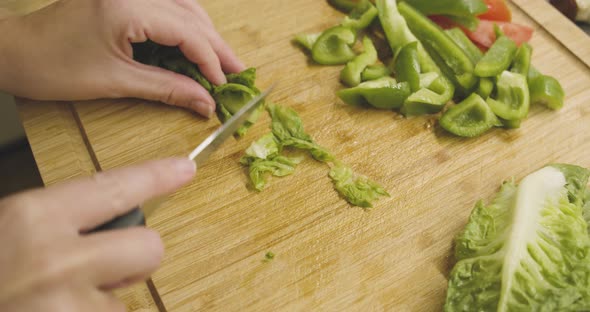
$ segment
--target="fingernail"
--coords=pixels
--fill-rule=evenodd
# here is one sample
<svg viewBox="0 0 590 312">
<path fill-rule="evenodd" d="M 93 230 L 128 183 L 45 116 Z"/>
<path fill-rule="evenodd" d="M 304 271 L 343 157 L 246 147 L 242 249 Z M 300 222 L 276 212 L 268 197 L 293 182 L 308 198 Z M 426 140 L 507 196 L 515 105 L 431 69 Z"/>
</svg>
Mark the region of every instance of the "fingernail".
<svg viewBox="0 0 590 312">
<path fill-rule="evenodd" d="M 195 162 L 189 159 L 181 158 L 177 159 L 174 159 L 174 163 L 175 169 L 179 175 L 185 176 L 188 177 L 188 176 L 192 177 L 196 172 L 196 166 Z"/>
<path fill-rule="evenodd" d="M 213 110 L 212 105 L 208 103 L 201 101 L 196 101 L 191 104 L 191 108 L 201 115 L 205 117 L 209 118 L 212 116 Z"/>
</svg>

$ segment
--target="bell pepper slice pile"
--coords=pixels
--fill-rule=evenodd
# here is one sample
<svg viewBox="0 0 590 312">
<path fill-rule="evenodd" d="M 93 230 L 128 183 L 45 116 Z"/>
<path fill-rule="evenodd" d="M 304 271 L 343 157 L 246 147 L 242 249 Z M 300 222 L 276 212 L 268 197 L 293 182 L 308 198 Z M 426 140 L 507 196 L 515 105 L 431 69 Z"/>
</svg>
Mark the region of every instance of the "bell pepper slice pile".
<svg viewBox="0 0 590 312">
<path fill-rule="evenodd" d="M 542 104 L 552 109 L 563 107 L 564 93 L 557 79 L 538 73 L 531 64 L 532 48 L 528 43 L 532 30 L 523 37 L 514 36 L 513 25 L 501 4 L 505 5 L 503 0 L 374 0 L 375 6 L 368 0 L 334 0 L 330 3 L 350 13 L 342 23 L 319 34 L 299 35 L 295 40 L 308 49 L 316 62 L 327 65 L 346 64 L 340 75 L 341 82 L 349 88 L 338 91 L 337 96 L 344 102 L 351 105 L 397 110 L 406 116 L 442 113 L 446 130 L 460 136 L 471 137 L 480 135 L 493 127 L 518 128 L 526 118 L 531 104 Z M 371 25 L 371 35 L 377 32 L 376 41 L 385 38 L 393 55 L 391 59 L 380 60 L 373 43 L 365 29 Z M 474 40 L 473 34 L 478 32 L 483 26 L 491 34 L 486 42 Z M 362 38 L 363 51 L 357 54 L 353 48 L 358 38 Z M 379 24 L 372 23 L 375 18 L 379 18 Z M 482 16 L 496 21 L 481 20 Z M 470 33 L 466 28 L 474 30 Z"/>
</svg>

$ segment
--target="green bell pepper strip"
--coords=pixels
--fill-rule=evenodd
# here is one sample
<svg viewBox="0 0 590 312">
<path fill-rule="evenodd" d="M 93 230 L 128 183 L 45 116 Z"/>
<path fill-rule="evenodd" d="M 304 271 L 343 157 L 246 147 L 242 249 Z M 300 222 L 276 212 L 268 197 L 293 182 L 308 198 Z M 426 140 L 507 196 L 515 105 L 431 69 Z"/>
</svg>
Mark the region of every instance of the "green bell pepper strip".
<svg viewBox="0 0 590 312">
<path fill-rule="evenodd" d="M 475 74 L 480 77 L 492 77 L 500 75 L 504 71 L 508 69 L 511 64 L 517 49 L 516 43 L 506 36 L 500 36 L 483 57 L 477 64 L 475 67 Z"/>
<path fill-rule="evenodd" d="M 452 98 L 454 93 L 454 89 L 450 83 L 443 76 L 439 76 L 427 87 L 423 87 L 419 90 L 408 97 L 402 107 L 401 112 L 406 116 L 414 116 L 437 113 L 441 111 L 444 107 Z"/>
<path fill-rule="evenodd" d="M 305 48 L 309 51 L 311 51 L 313 47 L 313 46 L 322 33 L 317 33 L 313 34 L 302 34 L 296 35 L 295 39 L 295 43 L 296 42 Z"/>
<path fill-rule="evenodd" d="M 377 52 L 373 43 L 369 37 L 364 37 L 363 42 L 364 52 L 358 55 L 352 60 L 348 62 L 341 72 L 340 77 L 341 81 L 347 86 L 352 87 L 359 85 L 361 83 L 362 77 L 361 76 L 366 67 L 377 62 L 378 58 Z"/>
<path fill-rule="evenodd" d="M 442 64 L 446 66 L 451 70 L 453 77 L 463 89 L 471 89 L 478 79 L 473 74 L 474 66 L 468 56 L 451 39 L 441 28 L 424 15 L 404 2 L 398 5 L 399 13 L 404 17 L 412 33 L 419 39 L 436 62 L 437 58 L 432 55 L 435 54 L 440 57 L 441 63 L 437 63 L 440 68 Z"/>
<path fill-rule="evenodd" d="M 556 110 L 561 109 L 564 104 L 565 93 L 561 85 L 558 80 L 552 77 L 544 75 L 539 76 L 534 78 L 529 82 L 530 98 L 531 104 L 541 104 L 546 106 L 551 109 Z"/>
<path fill-rule="evenodd" d="M 488 9 L 487 5 L 481 0 L 402 0 L 409 4 L 425 15 L 447 15 L 469 17 L 478 15 L 487 11 Z"/>
<path fill-rule="evenodd" d="M 418 40 L 410 30 L 403 16 L 399 12 L 396 0 L 376 0 L 376 4 L 379 14 L 379 18 L 389 44 L 395 56 L 400 50 L 407 44 Z M 420 41 L 418 44 L 418 54 L 421 68 L 423 72 L 431 72 L 433 71 L 442 74 L 439 67 L 437 65 L 426 51 Z"/>
<path fill-rule="evenodd" d="M 526 76 L 528 75 L 530 69 L 532 53 L 532 47 L 527 43 L 523 43 L 517 50 L 513 61 L 511 66 L 510 71 L 516 73 Z"/>
<path fill-rule="evenodd" d="M 509 129 L 517 129 L 521 127 L 522 120 L 506 120 L 499 118 L 504 128 Z"/>
<path fill-rule="evenodd" d="M 361 75 L 361 79 L 364 83 L 366 81 L 375 80 L 384 77 L 390 76 L 391 72 L 388 67 L 382 64 L 377 64 L 373 65 L 370 65 L 366 67 L 363 71 Z"/>
<path fill-rule="evenodd" d="M 520 74 L 504 71 L 499 78 L 496 86 L 497 90 L 496 95 L 487 99 L 487 103 L 498 117 L 507 120 L 522 120 L 527 116 L 530 105 L 530 98 L 529 89 L 526 77 Z"/>
<path fill-rule="evenodd" d="M 347 13 L 354 9 L 358 4 L 360 0 L 328 0 L 329 3 L 337 9 Z"/>
<path fill-rule="evenodd" d="M 481 21 L 475 16 L 462 16 L 444 15 L 456 24 L 461 26 L 471 31 L 476 31 L 479 25 L 479 21 Z"/>
<path fill-rule="evenodd" d="M 440 120 L 441 127 L 451 133 L 463 137 L 476 137 L 481 135 L 495 126 L 502 125 L 494 113 L 482 98 L 476 94 L 472 94 L 460 103 L 452 107 L 443 114 Z"/>
<path fill-rule="evenodd" d="M 483 56 L 483 54 L 479 48 L 469 39 L 461 29 L 457 28 L 453 28 L 444 31 L 454 43 L 461 48 L 461 49 L 469 58 L 474 66 L 480 61 Z"/>
<path fill-rule="evenodd" d="M 325 31 L 319 36 L 312 49 L 312 56 L 313 60 L 322 65 L 337 65 L 344 64 L 354 58 L 355 54 L 352 48 L 356 40 L 356 35 L 354 31 L 349 28 L 341 26 L 335 26 Z"/>
<path fill-rule="evenodd" d="M 404 102 L 411 92 L 408 83 L 403 82 L 399 83 L 393 78 L 389 77 L 384 77 L 379 79 L 362 83 L 354 88 L 344 89 L 337 92 L 338 97 L 342 99 L 347 104 L 355 106 L 364 106 L 368 105 L 382 109 L 393 109 L 401 107 Z"/>
<path fill-rule="evenodd" d="M 406 44 L 400 51 L 396 57 L 394 64 L 394 69 L 397 79 L 403 82 L 408 82 L 413 93 L 420 89 L 420 66 L 418 56 L 418 43 L 417 41 Z"/>
<path fill-rule="evenodd" d="M 494 87 L 494 83 L 492 79 L 490 78 L 480 78 L 476 92 L 479 96 L 485 99 L 486 99 L 492 94 Z"/>
<path fill-rule="evenodd" d="M 378 12 L 375 6 L 368 0 L 361 0 L 350 13 L 349 15 L 345 17 L 342 23 L 341 22 L 342 26 L 351 28 L 358 31 L 366 28 L 370 25 L 377 16 Z"/>
<path fill-rule="evenodd" d="M 531 98 L 531 104 L 541 104 L 555 110 L 562 108 L 564 104 L 565 93 L 559 81 L 553 77 L 541 74 L 537 69 L 532 66 L 530 66 L 527 79 L 528 81 Z"/>
</svg>

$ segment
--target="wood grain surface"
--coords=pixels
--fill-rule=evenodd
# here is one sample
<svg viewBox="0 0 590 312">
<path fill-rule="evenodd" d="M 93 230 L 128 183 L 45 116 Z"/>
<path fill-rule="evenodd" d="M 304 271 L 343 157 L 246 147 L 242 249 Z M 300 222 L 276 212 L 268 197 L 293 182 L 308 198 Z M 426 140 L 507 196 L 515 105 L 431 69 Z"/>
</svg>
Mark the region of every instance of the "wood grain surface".
<svg viewBox="0 0 590 312">
<path fill-rule="evenodd" d="M 307 158 L 289 178 L 271 179 L 267 189 L 260 193 L 249 190 L 245 170 L 237 162 L 251 142 L 269 131 L 269 119 L 265 115 L 243 139 L 227 141 L 198 172 L 195 181 L 172 196 L 148 221 L 148 225 L 160 232 L 166 245 L 166 256 L 161 268 L 152 278 L 166 311 L 290 311 L 294 310 L 329 311 L 440 311 L 444 301 L 448 274 L 452 264 L 452 239 L 465 224 L 475 201 L 490 198 L 502 181 L 514 177 L 518 179 L 548 163 L 563 162 L 590 167 L 590 69 L 583 59 L 590 40 L 581 32 L 547 31 L 544 27 L 562 24 L 556 22 L 543 24 L 545 13 L 565 24 L 566 19 L 549 11 L 524 12 L 520 9 L 541 1 L 517 0 L 519 7 L 513 6 L 515 20 L 535 28 L 533 63 L 543 72 L 555 76 L 562 82 L 567 94 L 566 107 L 555 113 L 542 107 L 534 107 L 521 129 L 509 131 L 498 129 L 476 139 L 459 139 L 444 133 L 430 117 L 403 118 L 393 112 L 353 108 L 341 103 L 333 93 L 341 87 L 338 81 L 340 67 L 316 66 L 290 41 L 296 33 L 320 31 L 338 23 L 343 17 L 322 0 L 200 1 L 212 17 L 218 29 L 246 64 L 259 68 L 258 86 L 264 88 L 278 81 L 272 101 L 292 107 L 300 113 L 307 130 L 314 138 L 357 171 L 382 183 L 393 196 L 377 203 L 372 211 L 351 207 L 336 194 L 327 175 L 328 167 Z M 205 120 L 187 111 L 141 100 L 99 101 L 73 103 L 89 145 L 84 160 L 92 154 L 104 170 L 155 158 L 186 154 L 220 125 L 216 119 Z M 70 169 L 54 163 L 62 151 L 44 143 L 41 127 L 47 127 L 47 122 L 34 124 L 33 104 L 27 103 L 21 109 L 29 137 L 38 138 L 32 144 L 38 163 L 50 172 Z M 267 251 L 277 254 L 273 261 L 263 261 Z M 577 52 L 564 42 L 579 42 Z M 46 119 L 60 111 L 45 112 Z M 50 175 L 68 176 L 59 172 Z"/>
</svg>

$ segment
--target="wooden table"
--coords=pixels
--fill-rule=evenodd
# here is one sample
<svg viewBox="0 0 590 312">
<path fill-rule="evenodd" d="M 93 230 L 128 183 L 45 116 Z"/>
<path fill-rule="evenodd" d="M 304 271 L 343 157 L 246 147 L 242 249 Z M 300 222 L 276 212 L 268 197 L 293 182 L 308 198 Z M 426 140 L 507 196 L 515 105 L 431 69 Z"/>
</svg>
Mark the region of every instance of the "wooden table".
<svg viewBox="0 0 590 312">
<path fill-rule="evenodd" d="M 294 108 L 301 114 L 309 134 L 356 170 L 384 184 L 393 197 L 378 202 L 372 211 L 348 206 L 333 190 L 325 166 L 307 159 L 290 178 L 274 179 L 262 194 L 247 190 L 247 177 L 237 161 L 251 141 L 268 132 L 268 117 L 264 116 L 243 140 L 226 142 L 199 171 L 194 182 L 177 193 L 147 222 L 160 232 L 168 250 L 162 266 L 149 282 L 118 293 L 128 305 L 130 311 L 260 310 L 350 310 L 427 311 L 440 310 L 444 301 L 453 237 L 464 225 L 476 199 L 491 197 L 502 181 L 513 176 L 518 179 L 550 162 L 565 162 L 590 167 L 590 38 L 542 0 L 513 0 L 514 19 L 534 28 L 534 63 L 541 71 L 558 77 L 568 94 L 566 107 L 557 113 L 535 106 L 519 131 L 496 130 L 473 140 L 454 138 L 429 125 L 429 118 L 404 119 L 391 112 L 346 107 L 335 96 L 340 68 L 310 65 L 305 55 L 290 42 L 296 33 L 320 31 L 339 22 L 342 16 L 321 0 L 201 1 L 226 39 L 246 63 L 259 69 L 258 85 L 265 88 L 273 81 L 281 82 L 271 100 Z M 186 154 L 220 124 L 216 119 L 206 120 L 184 110 L 138 100 L 44 103 L 19 100 L 19 110 L 39 168 L 46 186 L 77 176 L 156 158 Z M 271 262 L 263 261 L 266 251 L 272 251 L 278 256 Z"/>
</svg>

